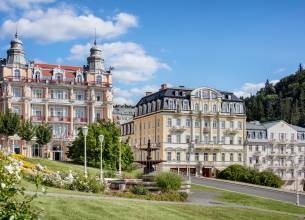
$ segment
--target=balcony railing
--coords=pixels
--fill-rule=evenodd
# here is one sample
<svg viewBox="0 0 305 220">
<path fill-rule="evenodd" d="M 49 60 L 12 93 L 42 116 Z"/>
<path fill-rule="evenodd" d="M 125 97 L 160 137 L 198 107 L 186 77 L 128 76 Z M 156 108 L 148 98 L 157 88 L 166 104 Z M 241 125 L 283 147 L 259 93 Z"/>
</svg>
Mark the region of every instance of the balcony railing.
<svg viewBox="0 0 305 220">
<path fill-rule="evenodd" d="M 195 151 L 196 149 L 199 150 L 209 150 L 207 149 L 215 150 L 219 150 L 221 149 L 221 145 L 219 144 L 209 143 L 211 144 L 206 143 L 208 144 L 204 143 L 198 143 L 196 144 L 195 142 L 194 147 Z"/>
<path fill-rule="evenodd" d="M 10 81 L 14 81 L 19 82 L 17 81 L 28 82 L 44 83 L 51 84 L 69 84 L 76 85 L 97 86 L 112 87 L 112 84 L 103 82 L 100 82 L 98 83 L 94 81 L 90 82 L 84 81 L 70 80 L 60 80 L 46 79 L 42 79 L 27 77 L 19 77 L 11 76 L 8 76 L 4 77 L 4 80 Z"/>
<path fill-rule="evenodd" d="M 69 122 L 70 120 L 70 118 L 69 117 L 59 116 L 50 116 L 49 118 L 48 116 L 48 121 L 53 122 Z"/>
<path fill-rule="evenodd" d="M 225 129 L 224 133 L 227 134 L 235 134 L 239 132 L 239 129 L 235 128 L 229 128 Z"/>
<path fill-rule="evenodd" d="M 44 121 L 45 120 L 45 116 L 31 116 L 31 120 L 34 121 Z"/>
<path fill-rule="evenodd" d="M 87 122 L 87 118 L 78 117 L 74 117 L 74 122 L 79 122 L 79 123 L 83 122 Z"/>
<path fill-rule="evenodd" d="M 183 126 L 174 126 L 170 128 L 170 131 L 175 132 L 182 132 L 186 130 L 187 129 Z"/>
</svg>

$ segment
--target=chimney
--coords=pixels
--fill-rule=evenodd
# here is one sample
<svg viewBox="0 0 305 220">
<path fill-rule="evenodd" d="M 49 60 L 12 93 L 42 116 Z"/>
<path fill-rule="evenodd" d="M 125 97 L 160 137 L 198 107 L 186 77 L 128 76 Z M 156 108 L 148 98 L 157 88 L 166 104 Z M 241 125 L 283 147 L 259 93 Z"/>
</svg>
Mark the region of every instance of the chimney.
<svg viewBox="0 0 305 220">
<path fill-rule="evenodd" d="M 152 92 L 150 92 L 146 91 L 145 94 L 145 96 L 148 96 L 152 94 Z"/>
<path fill-rule="evenodd" d="M 164 90 L 167 89 L 167 84 L 162 84 L 160 90 Z"/>
</svg>

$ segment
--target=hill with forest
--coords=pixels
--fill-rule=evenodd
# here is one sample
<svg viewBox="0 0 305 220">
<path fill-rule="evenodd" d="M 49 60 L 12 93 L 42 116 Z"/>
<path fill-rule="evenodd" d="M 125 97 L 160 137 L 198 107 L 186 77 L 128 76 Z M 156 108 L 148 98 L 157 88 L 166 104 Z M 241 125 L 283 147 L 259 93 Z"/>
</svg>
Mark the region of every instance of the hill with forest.
<svg viewBox="0 0 305 220">
<path fill-rule="evenodd" d="M 246 98 L 244 98 L 245 102 L 246 109 L 247 115 L 247 120 L 250 121 L 257 120 L 262 122 L 276 120 L 284 120 L 289 123 L 300 126 L 305 127 L 305 71 L 302 65 L 300 64 L 298 69 L 295 73 L 280 79 L 280 81 L 274 85 L 267 80 L 265 84 L 264 88 L 260 89 L 256 94 Z"/>
</svg>

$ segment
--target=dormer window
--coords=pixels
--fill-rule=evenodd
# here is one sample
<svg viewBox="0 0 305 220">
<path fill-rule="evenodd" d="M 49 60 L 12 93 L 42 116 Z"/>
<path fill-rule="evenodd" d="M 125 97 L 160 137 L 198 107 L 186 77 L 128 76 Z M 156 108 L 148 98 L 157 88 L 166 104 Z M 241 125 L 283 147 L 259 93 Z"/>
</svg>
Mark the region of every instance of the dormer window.
<svg viewBox="0 0 305 220">
<path fill-rule="evenodd" d="M 63 80 L 63 74 L 61 73 L 56 73 L 55 78 L 55 79 L 59 81 Z"/>
<path fill-rule="evenodd" d="M 19 69 L 15 69 L 14 72 L 14 78 L 20 78 L 21 74 L 20 76 L 20 70 Z"/>
<path fill-rule="evenodd" d="M 97 75 L 96 78 L 96 82 L 97 84 L 101 84 L 102 82 L 102 76 L 101 75 Z"/>
<path fill-rule="evenodd" d="M 34 75 L 34 79 L 38 80 L 39 78 L 40 80 L 40 72 L 38 71 L 36 71 Z"/>
</svg>

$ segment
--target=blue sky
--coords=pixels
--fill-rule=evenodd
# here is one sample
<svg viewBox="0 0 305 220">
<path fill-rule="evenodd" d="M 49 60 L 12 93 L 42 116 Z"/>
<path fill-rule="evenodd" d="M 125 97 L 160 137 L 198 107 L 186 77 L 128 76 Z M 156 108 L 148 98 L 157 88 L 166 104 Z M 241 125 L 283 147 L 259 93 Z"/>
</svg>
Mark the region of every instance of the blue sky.
<svg viewBox="0 0 305 220">
<path fill-rule="evenodd" d="M 27 53 L 27 59 L 43 62 L 77 65 L 85 64 L 88 51 L 93 41 L 94 27 L 96 27 L 98 42 L 102 47 L 106 66 L 113 65 L 116 69 L 113 73 L 114 79 L 115 103 L 135 103 L 145 91 L 157 90 L 160 84 L 165 83 L 172 85 L 184 85 L 188 87 L 210 86 L 218 89 L 234 91 L 239 95 L 246 95 L 260 88 L 266 79 L 276 80 L 295 71 L 299 63 L 305 63 L 305 1 L 297 0 L 240 1 L 168 0 L 146 0 L 142 1 L 130 0 L 85 1 L 33 0 L 3 0 L 0 6 L 0 36 L 1 57 L 6 56 L 6 49 L 17 25 Z"/>
</svg>

